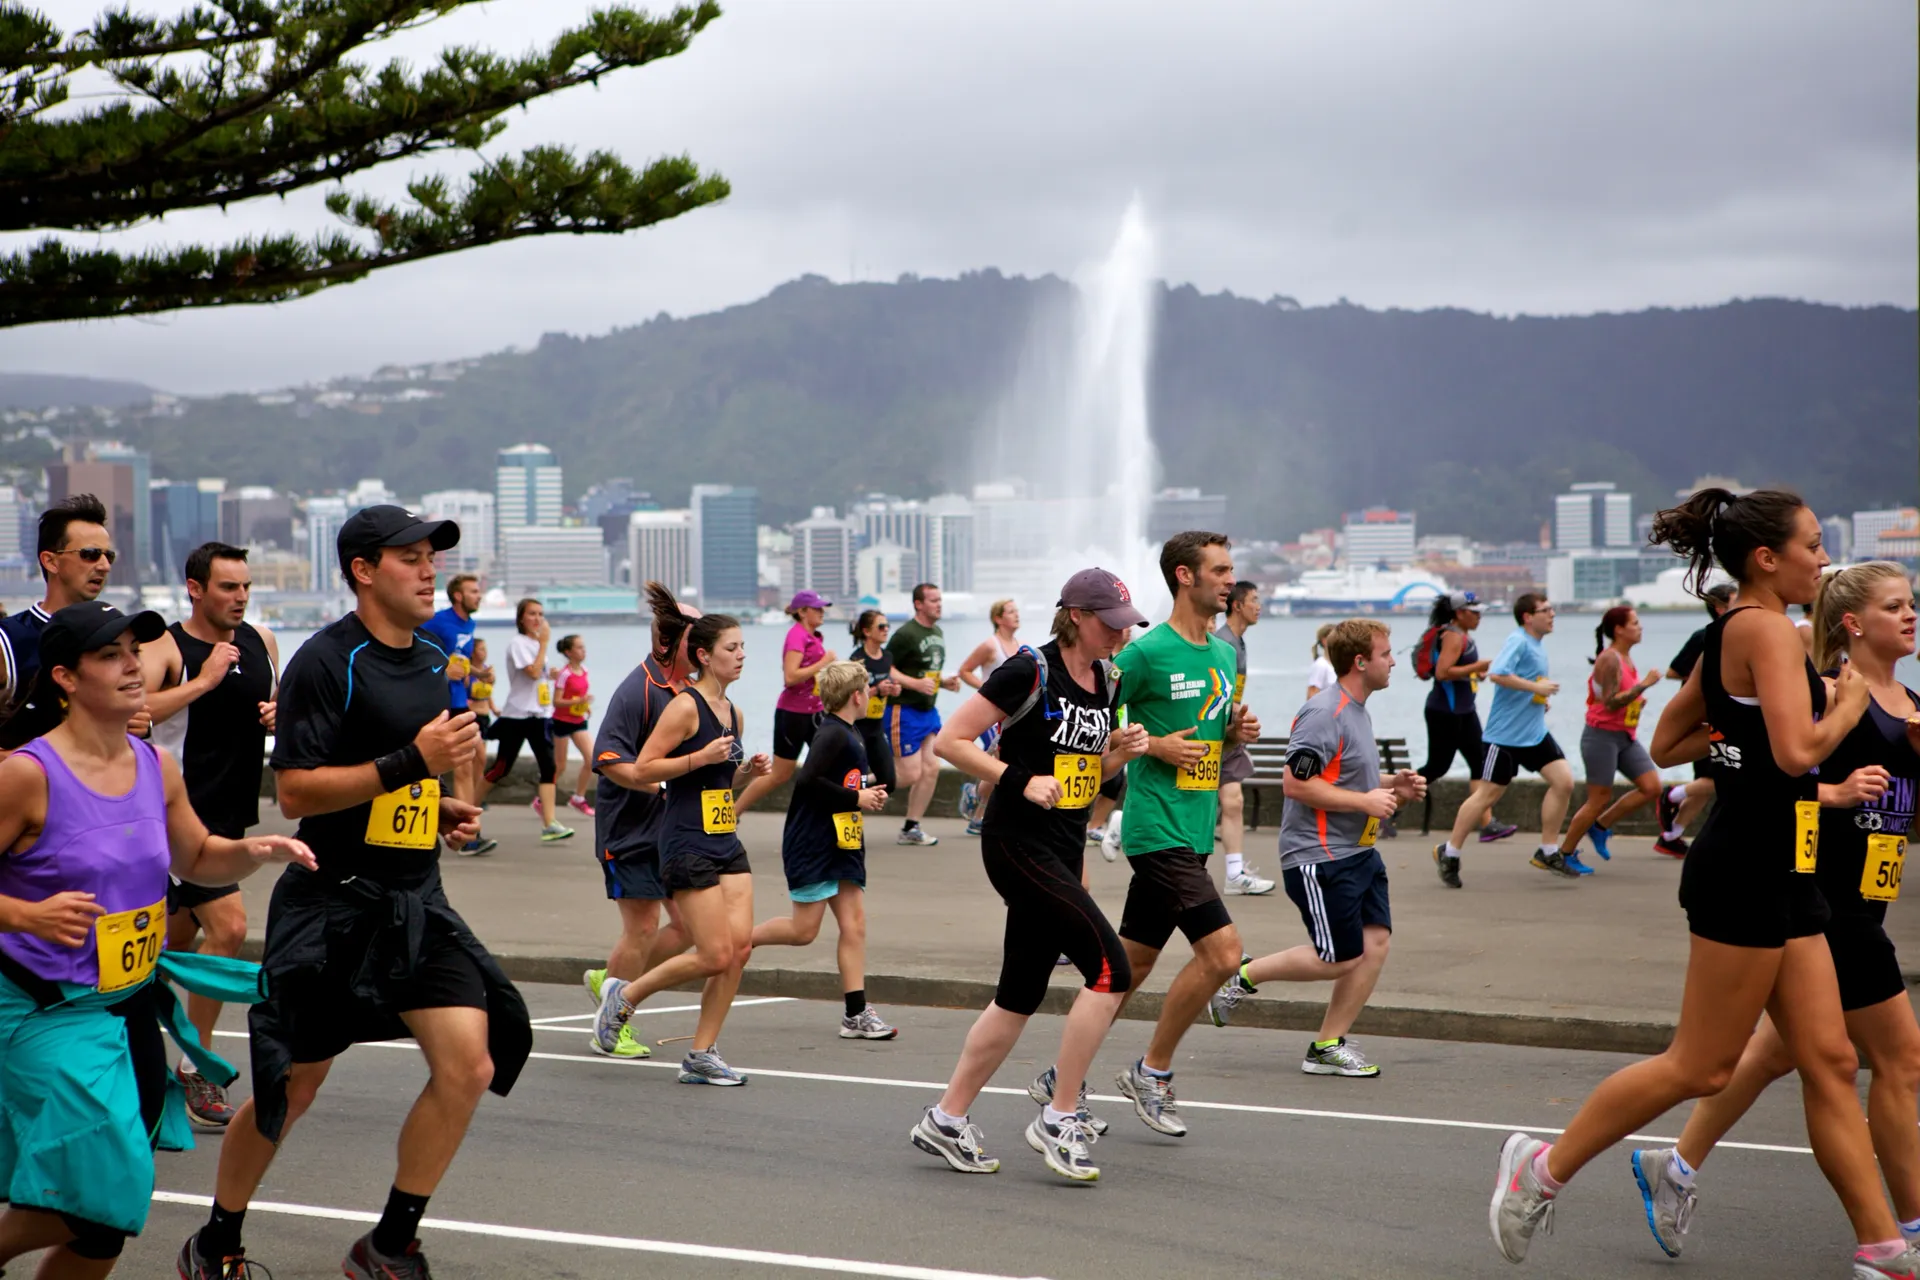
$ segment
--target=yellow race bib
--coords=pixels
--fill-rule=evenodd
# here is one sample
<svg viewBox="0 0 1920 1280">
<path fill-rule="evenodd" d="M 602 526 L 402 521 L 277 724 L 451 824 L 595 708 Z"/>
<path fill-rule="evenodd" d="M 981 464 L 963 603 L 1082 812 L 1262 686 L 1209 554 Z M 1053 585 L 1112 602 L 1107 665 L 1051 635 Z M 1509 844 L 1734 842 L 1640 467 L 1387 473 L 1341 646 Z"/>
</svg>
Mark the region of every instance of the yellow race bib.
<svg viewBox="0 0 1920 1280">
<path fill-rule="evenodd" d="M 1624 724 L 1626 729 L 1631 731 L 1637 729 L 1645 705 L 1643 699 L 1637 699 L 1628 705 L 1624 718 Z"/>
<path fill-rule="evenodd" d="M 701 806 L 702 828 L 707 835 L 733 834 L 738 829 L 734 808 L 734 792 L 729 789 L 714 789 L 701 791 Z"/>
<path fill-rule="evenodd" d="M 551 682 L 541 680 L 537 685 L 537 705 L 543 708 L 551 707 L 553 698 Z"/>
<path fill-rule="evenodd" d="M 1868 835 L 1866 857 L 1860 888 L 1861 895 L 1868 900 L 1886 902 L 1896 901 L 1899 894 L 1907 841 L 1906 837 L 1881 833 Z"/>
<path fill-rule="evenodd" d="M 451 679 L 464 679 L 470 674 L 470 661 L 465 655 L 450 655 L 447 662 L 447 673 Z"/>
<path fill-rule="evenodd" d="M 1470 689 L 1470 693 L 1477 694 L 1480 684 L 1480 678 L 1478 674 L 1468 676 L 1468 681 Z"/>
<path fill-rule="evenodd" d="M 1246 678 L 1245 672 L 1236 673 L 1235 680 L 1233 703 L 1237 706 L 1244 700 L 1244 694 Z"/>
<path fill-rule="evenodd" d="M 1811 874 L 1816 870 L 1817 863 L 1820 807 L 1817 800 L 1795 801 L 1795 872 Z"/>
<path fill-rule="evenodd" d="M 865 715 L 865 719 L 877 720 L 883 717 L 887 700 L 884 696 L 870 691 L 867 698 Z"/>
<path fill-rule="evenodd" d="M 1054 757 L 1053 772 L 1063 791 L 1056 808 L 1076 810 L 1090 807 L 1098 793 L 1101 783 L 1100 756 L 1088 754 L 1061 754 Z"/>
<path fill-rule="evenodd" d="M 164 898 L 152 905 L 99 917 L 95 923 L 98 973 L 97 992 L 110 993 L 137 986 L 150 976 L 161 952 L 166 930 L 166 902 Z"/>
<path fill-rule="evenodd" d="M 1186 791 L 1218 791 L 1220 783 L 1222 752 L 1222 744 L 1217 741 L 1200 743 L 1207 752 L 1200 760 L 1179 768 L 1176 779 L 1176 789 Z"/>
<path fill-rule="evenodd" d="M 832 814 L 837 848 L 844 850 L 861 850 L 864 846 L 863 815 L 859 812 L 847 812 Z"/>
<path fill-rule="evenodd" d="M 376 797 L 372 803 L 364 838 L 368 845 L 415 850 L 433 849 L 437 834 L 440 788 L 438 780 L 429 778 Z"/>
<path fill-rule="evenodd" d="M 1379 817 L 1369 816 L 1358 840 L 1358 845 L 1363 848 L 1373 847 L 1376 843 L 1381 824 Z"/>
<path fill-rule="evenodd" d="M 471 683 L 469 692 L 471 699 L 484 701 L 490 698 L 493 691 L 493 685 L 491 681 L 476 680 Z"/>
</svg>

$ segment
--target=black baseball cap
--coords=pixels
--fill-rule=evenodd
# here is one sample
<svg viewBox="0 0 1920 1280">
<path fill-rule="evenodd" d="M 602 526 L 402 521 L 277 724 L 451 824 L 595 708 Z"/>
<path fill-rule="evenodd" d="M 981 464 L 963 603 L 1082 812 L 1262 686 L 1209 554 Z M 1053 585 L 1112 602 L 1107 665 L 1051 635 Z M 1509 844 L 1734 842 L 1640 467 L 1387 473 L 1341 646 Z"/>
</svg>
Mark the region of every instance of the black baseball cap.
<svg viewBox="0 0 1920 1280">
<path fill-rule="evenodd" d="M 418 516 L 397 505 L 382 504 L 363 508 L 347 518 L 340 528 L 336 541 L 341 570 L 350 574 L 352 561 L 357 558 L 366 558 L 380 548 L 406 546 L 426 540 L 435 552 L 444 551 L 458 544 L 460 536 L 458 524 L 451 520 L 429 520 Z"/>
<path fill-rule="evenodd" d="M 1072 576 L 1063 587 L 1056 607 L 1075 608 L 1095 613 L 1105 625 L 1118 630 L 1147 625 L 1148 621 L 1132 604 L 1130 591 L 1118 577 L 1103 569 L 1095 567 L 1081 570 Z"/>
<path fill-rule="evenodd" d="M 139 643 L 151 643 L 166 632 L 166 623 L 159 613 L 148 610 L 128 615 L 109 604 L 97 600 L 67 606 L 55 612 L 41 633 L 38 658 L 43 669 L 61 666 L 73 669 L 83 654 L 103 647 L 130 630 Z"/>
</svg>

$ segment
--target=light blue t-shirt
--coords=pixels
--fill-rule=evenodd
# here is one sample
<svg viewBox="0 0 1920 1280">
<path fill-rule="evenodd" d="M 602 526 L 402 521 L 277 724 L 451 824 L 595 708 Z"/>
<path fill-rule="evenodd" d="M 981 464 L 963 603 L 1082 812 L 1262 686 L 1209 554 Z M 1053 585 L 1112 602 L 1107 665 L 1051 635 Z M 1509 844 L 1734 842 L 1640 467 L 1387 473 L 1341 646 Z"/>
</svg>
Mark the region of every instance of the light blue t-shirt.
<svg viewBox="0 0 1920 1280">
<path fill-rule="evenodd" d="M 1547 736 L 1546 705 L 1534 700 L 1534 694 L 1496 684 L 1483 733 L 1485 742 L 1508 747 L 1529 747 L 1539 743 Z M 1533 680 L 1547 678 L 1549 667 L 1544 645 L 1523 628 L 1516 630 L 1507 638 L 1489 671 L 1490 676 L 1506 675 Z"/>
</svg>

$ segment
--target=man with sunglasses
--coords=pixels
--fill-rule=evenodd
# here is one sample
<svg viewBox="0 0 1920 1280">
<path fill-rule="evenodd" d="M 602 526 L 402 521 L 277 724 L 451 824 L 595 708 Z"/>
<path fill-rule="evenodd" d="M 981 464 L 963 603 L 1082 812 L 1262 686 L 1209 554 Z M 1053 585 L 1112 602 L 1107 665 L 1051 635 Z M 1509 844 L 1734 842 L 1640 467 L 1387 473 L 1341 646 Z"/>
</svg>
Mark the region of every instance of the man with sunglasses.
<svg viewBox="0 0 1920 1280">
<path fill-rule="evenodd" d="M 44 600 L 19 613 L 0 619 L 0 685 L 4 686 L 6 704 L 28 696 L 39 670 L 39 637 L 53 614 L 67 606 L 96 600 L 106 584 L 115 559 L 105 506 L 97 496 L 82 493 L 72 495 L 42 512 L 38 524 L 37 553 L 45 585 Z M 60 721 L 59 708 L 40 708 L 29 703 L 8 724 L 0 749 L 13 749 L 41 735 Z"/>
</svg>

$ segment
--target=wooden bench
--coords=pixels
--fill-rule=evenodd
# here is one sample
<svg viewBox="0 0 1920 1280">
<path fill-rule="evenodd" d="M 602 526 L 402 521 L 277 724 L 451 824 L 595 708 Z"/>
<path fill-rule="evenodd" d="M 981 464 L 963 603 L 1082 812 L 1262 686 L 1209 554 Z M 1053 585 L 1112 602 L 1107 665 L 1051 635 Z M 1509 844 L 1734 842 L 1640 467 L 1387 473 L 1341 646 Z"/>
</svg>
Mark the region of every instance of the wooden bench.
<svg viewBox="0 0 1920 1280">
<path fill-rule="evenodd" d="M 1245 824 L 1248 829 L 1258 828 L 1263 790 L 1271 789 L 1277 792 L 1282 790 L 1288 739 L 1278 737 L 1260 739 L 1246 746 L 1254 766 L 1254 775 L 1242 783 L 1245 800 Z M 1411 766 L 1406 740 L 1402 738 L 1379 738 L 1376 743 L 1380 758 L 1380 767 L 1383 777 Z M 1389 822 L 1385 835 L 1394 834 Z"/>
</svg>

